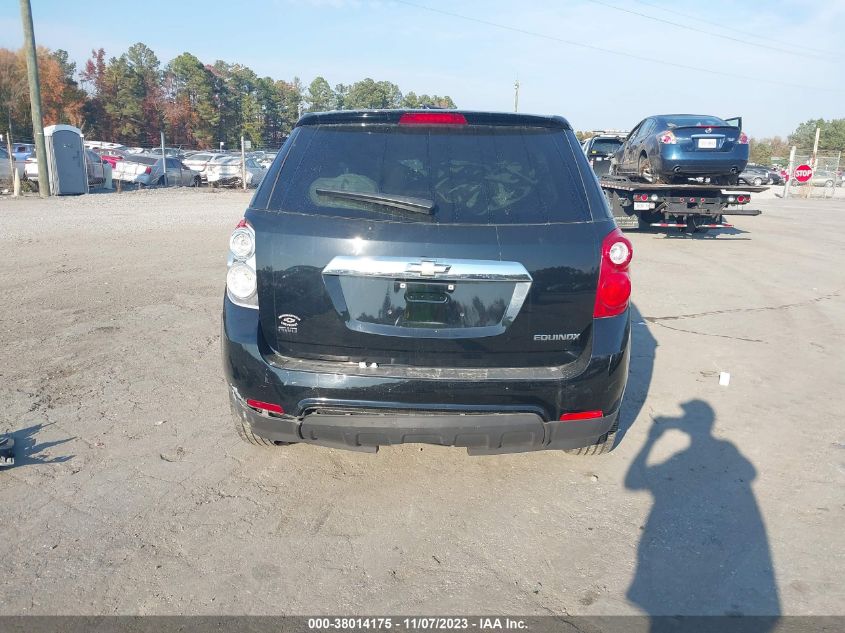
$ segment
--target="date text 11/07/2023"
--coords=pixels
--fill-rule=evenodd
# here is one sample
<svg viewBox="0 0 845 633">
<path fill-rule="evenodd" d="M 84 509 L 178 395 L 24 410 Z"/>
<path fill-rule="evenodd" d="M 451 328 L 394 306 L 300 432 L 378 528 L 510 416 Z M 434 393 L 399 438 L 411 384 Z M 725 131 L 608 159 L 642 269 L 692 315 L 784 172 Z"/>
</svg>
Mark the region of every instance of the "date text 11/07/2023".
<svg viewBox="0 0 845 633">
<path fill-rule="evenodd" d="M 526 630 L 528 626 L 525 620 L 519 618 L 497 617 L 478 617 L 474 618 L 464 617 L 320 617 L 308 619 L 307 626 L 310 631 L 335 630 L 395 630 L 416 631 L 470 630 L 486 631 L 507 630 Z"/>
</svg>

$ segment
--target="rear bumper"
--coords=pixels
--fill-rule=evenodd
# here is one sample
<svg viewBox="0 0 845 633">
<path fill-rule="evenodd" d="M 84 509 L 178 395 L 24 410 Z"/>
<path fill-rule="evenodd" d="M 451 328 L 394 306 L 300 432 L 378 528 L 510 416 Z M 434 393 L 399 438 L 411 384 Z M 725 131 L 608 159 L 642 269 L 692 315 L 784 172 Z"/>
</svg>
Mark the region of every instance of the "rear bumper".
<svg viewBox="0 0 845 633">
<path fill-rule="evenodd" d="M 596 321 L 591 344 L 576 368 L 543 368 L 537 371 L 515 370 L 510 378 L 501 369 L 490 373 L 496 377 L 459 379 L 453 372 L 443 379 L 441 370 L 433 368 L 429 377 L 419 367 L 409 375 L 381 369 L 377 372 L 341 363 L 332 371 L 325 362 L 296 361 L 282 367 L 270 361 L 274 357 L 261 336 L 257 311 L 237 306 L 224 299 L 222 342 L 224 366 L 233 412 L 252 427 L 254 433 L 274 441 L 311 443 L 356 450 L 374 451 L 380 446 L 408 443 L 422 443 L 466 447 L 471 454 L 482 454 L 576 448 L 596 443 L 613 425 L 623 396 L 628 370 L 630 330 L 630 314 Z M 245 405 L 247 398 L 281 405 L 287 415 L 273 417 Z M 588 420 L 558 422 L 562 412 L 601 410 L 605 416 Z"/>
<path fill-rule="evenodd" d="M 663 146 L 654 166 L 659 172 L 666 174 L 676 173 L 711 175 L 726 175 L 732 173 L 740 174 L 745 168 L 748 161 L 748 145 L 739 146 L 746 149 L 735 149 L 729 152 L 713 151 L 683 151 L 673 146 Z"/>
<path fill-rule="evenodd" d="M 314 444 L 357 451 L 376 452 L 379 447 L 411 443 L 464 447 L 470 455 L 479 455 L 576 448 L 593 444 L 613 426 L 618 412 L 599 418 L 575 422 L 545 421 L 536 413 L 484 413 L 470 414 L 424 411 L 399 413 L 311 414 L 300 419 L 293 416 L 270 416 L 248 406 L 233 387 L 230 391 L 230 401 L 233 413 L 249 424 L 254 434 L 273 441 Z"/>
</svg>

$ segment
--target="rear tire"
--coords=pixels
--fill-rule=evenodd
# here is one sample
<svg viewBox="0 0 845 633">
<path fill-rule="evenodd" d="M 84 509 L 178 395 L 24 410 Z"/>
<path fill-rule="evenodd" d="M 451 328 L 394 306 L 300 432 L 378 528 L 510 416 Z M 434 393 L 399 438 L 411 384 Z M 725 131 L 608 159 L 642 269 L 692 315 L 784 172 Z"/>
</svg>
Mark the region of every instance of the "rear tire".
<svg viewBox="0 0 845 633">
<path fill-rule="evenodd" d="M 589 455 L 591 456 L 605 454 L 611 452 L 615 446 L 616 437 L 618 430 L 620 413 L 617 413 L 616 417 L 609 431 L 599 438 L 599 440 L 594 444 L 587 446 L 574 449 L 565 449 L 564 452 L 575 455 Z"/>
<path fill-rule="evenodd" d="M 668 183 L 668 179 L 661 175 L 655 172 L 651 165 L 650 159 L 644 154 L 640 156 L 638 164 L 638 174 L 643 181 L 654 184 L 664 184 Z"/>
<path fill-rule="evenodd" d="M 755 186 L 761 186 L 762 184 L 762 179 L 758 177 L 753 179 L 753 183 L 751 183 Z"/>
<path fill-rule="evenodd" d="M 196 176 L 193 180 L 193 186 L 197 188 L 199 188 L 201 185 L 201 178 L 200 176 Z"/>
<path fill-rule="evenodd" d="M 271 448 L 290 445 L 292 443 L 284 442 L 276 442 L 262 437 L 253 433 L 252 429 L 249 423 L 245 421 L 233 410 L 232 415 L 235 428 L 241 440 L 253 446 L 264 448 Z"/>
</svg>

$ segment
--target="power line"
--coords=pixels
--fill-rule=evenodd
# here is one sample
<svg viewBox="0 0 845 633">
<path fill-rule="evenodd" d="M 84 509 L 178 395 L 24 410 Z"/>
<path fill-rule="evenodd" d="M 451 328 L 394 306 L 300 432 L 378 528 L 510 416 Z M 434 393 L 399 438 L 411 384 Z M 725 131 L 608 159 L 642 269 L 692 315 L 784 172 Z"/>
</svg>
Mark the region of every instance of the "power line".
<svg viewBox="0 0 845 633">
<path fill-rule="evenodd" d="M 397 3 L 435 13 L 521 34 L 540 38 L 582 48 L 646 62 L 699 72 L 786 87 L 825 92 L 842 92 L 838 89 L 800 85 L 759 77 L 743 75 L 730 72 L 692 66 L 657 58 L 652 58 L 566 39 L 554 36 L 494 22 L 420 4 L 407 0 L 393 0 Z"/>
<path fill-rule="evenodd" d="M 724 30 L 734 32 L 744 36 L 788 46 L 793 46 L 793 43 L 762 36 L 716 22 L 707 20 L 698 16 L 682 12 L 643 0 L 635 0 L 639 3 L 666 12 L 707 24 L 718 27 Z M 801 47 L 825 55 L 839 56 L 842 54 L 826 50 L 814 48 L 801 43 Z"/>
<path fill-rule="evenodd" d="M 614 10 L 683 29 L 702 34 L 747 45 L 778 52 L 794 56 L 798 56 L 829 61 L 828 59 L 819 55 L 804 53 L 798 51 L 790 50 L 764 44 L 756 43 L 727 35 L 720 34 L 664 19 L 637 11 L 624 8 L 599 0 L 587 0 L 590 2 Z"/>
</svg>

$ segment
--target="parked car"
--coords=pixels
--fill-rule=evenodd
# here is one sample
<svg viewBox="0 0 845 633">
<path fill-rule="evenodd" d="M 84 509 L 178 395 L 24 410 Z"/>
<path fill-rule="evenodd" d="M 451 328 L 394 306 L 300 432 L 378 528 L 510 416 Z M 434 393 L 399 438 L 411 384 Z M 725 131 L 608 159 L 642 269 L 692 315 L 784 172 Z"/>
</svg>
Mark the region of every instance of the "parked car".
<svg viewBox="0 0 845 633">
<path fill-rule="evenodd" d="M 105 175 L 106 171 L 104 165 L 109 163 L 92 150 L 85 149 L 85 160 L 87 175 L 87 179 L 89 187 L 95 187 L 101 185 L 105 182 Z M 27 158 L 24 164 L 24 177 L 31 182 L 37 187 L 39 172 L 37 159 L 37 155 L 34 151 L 31 156 Z"/>
<path fill-rule="evenodd" d="M 745 184 L 758 186 L 772 183 L 773 177 L 773 172 L 767 168 L 759 165 L 748 164 L 744 170 L 739 175 L 738 181 Z"/>
<path fill-rule="evenodd" d="M 224 156 L 216 157 L 207 163 L 205 173 L 208 183 L 213 186 L 242 186 L 244 173 L 242 165 L 246 166 L 245 173 L 247 187 L 257 187 L 262 181 L 267 170 L 259 165 L 253 158 L 246 158 L 244 163 L 239 156 Z"/>
<path fill-rule="evenodd" d="M 793 185 L 804 185 L 809 184 L 813 186 L 832 188 L 835 186 L 842 186 L 842 177 L 834 171 L 820 170 L 814 170 L 813 175 L 809 181 L 804 183 L 800 183 L 797 181 L 793 182 Z"/>
<path fill-rule="evenodd" d="M 96 151 L 105 150 L 121 150 L 125 152 L 128 148 L 122 144 L 95 140 L 84 140 L 83 143 L 86 148 Z"/>
<path fill-rule="evenodd" d="M 739 175 L 745 168 L 749 157 L 748 137 L 741 131 L 741 118 L 725 120 L 717 117 L 705 115 L 673 114 L 648 117 L 642 121 L 630 132 L 621 148 L 615 153 L 611 165 L 611 173 L 641 179 L 647 182 L 666 183 L 691 177 L 707 177 L 720 184 L 736 184 Z"/>
<path fill-rule="evenodd" d="M 265 168 L 265 169 L 269 168 L 275 158 L 276 158 L 277 152 L 265 152 L 263 157 L 257 161 L 260 166 Z"/>
<path fill-rule="evenodd" d="M 196 152 L 183 159 L 182 162 L 190 168 L 200 173 L 201 178 L 204 183 L 207 182 L 207 177 L 206 168 L 209 162 L 219 154 L 217 154 L 210 152 Z"/>
<path fill-rule="evenodd" d="M 15 160 L 23 162 L 31 155 L 35 153 L 35 145 L 28 143 L 17 143 L 12 146 L 12 150 Z"/>
<path fill-rule="evenodd" d="M 12 187 L 13 181 L 13 169 L 14 161 L 10 163 L 8 151 L 0 146 L 0 190 L 9 189 Z"/>
<path fill-rule="evenodd" d="M 283 159 L 275 161 L 231 237 L 223 320 L 223 358 L 235 425 L 242 439 L 259 447 L 304 442 L 372 452 L 387 444 L 420 443 L 466 447 L 471 454 L 553 449 L 595 454 L 612 448 L 627 376 L 630 334 L 630 244 L 617 227 L 569 122 L 560 117 L 449 111 L 368 110 L 305 114 L 294 128 Z"/>
<path fill-rule="evenodd" d="M 624 143 L 625 133 L 601 132 L 583 141 L 582 147 L 594 172 L 600 177 L 608 173 L 613 155 Z"/>
<path fill-rule="evenodd" d="M 122 149 L 102 148 L 95 151 L 102 159 L 110 164 L 113 170 L 115 169 L 117 162 L 124 159 L 125 153 Z"/>
<path fill-rule="evenodd" d="M 125 182 L 147 186 L 152 185 L 165 186 L 200 186 L 201 182 L 200 174 L 186 166 L 179 159 L 171 158 L 166 158 L 166 179 L 162 157 L 144 154 L 127 154 L 123 160 L 118 162 L 113 173 L 113 178 Z"/>
</svg>

